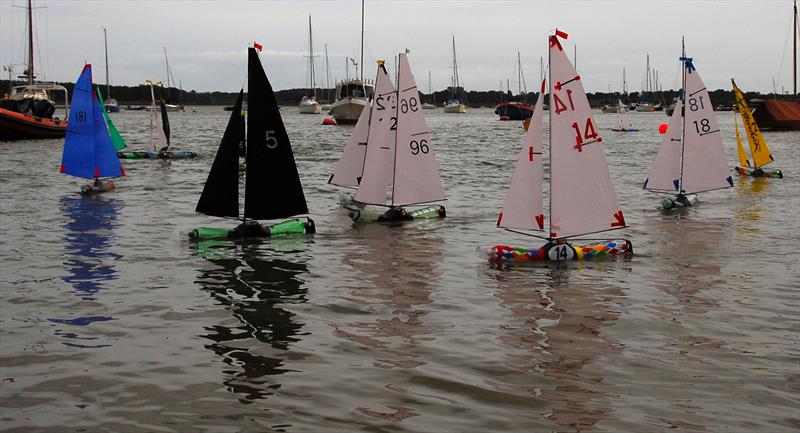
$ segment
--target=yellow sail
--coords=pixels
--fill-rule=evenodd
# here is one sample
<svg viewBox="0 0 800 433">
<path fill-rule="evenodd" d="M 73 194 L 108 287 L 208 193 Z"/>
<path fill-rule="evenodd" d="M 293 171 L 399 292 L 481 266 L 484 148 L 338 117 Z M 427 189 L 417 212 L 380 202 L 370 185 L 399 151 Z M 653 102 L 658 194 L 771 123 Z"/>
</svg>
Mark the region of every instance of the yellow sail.
<svg viewBox="0 0 800 433">
<path fill-rule="evenodd" d="M 737 117 L 734 113 L 735 126 L 735 130 L 739 163 L 740 167 L 752 167 L 748 159 L 747 154 L 743 146 L 740 135 L 739 130 Z"/>
<path fill-rule="evenodd" d="M 749 145 L 753 160 L 753 164 L 755 168 L 759 168 L 773 162 L 773 158 L 769 149 L 756 123 L 741 91 L 736 85 L 732 78 L 733 90 L 735 94 L 740 114 L 742 118 L 744 127 L 747 134 Z"/>
</svg>

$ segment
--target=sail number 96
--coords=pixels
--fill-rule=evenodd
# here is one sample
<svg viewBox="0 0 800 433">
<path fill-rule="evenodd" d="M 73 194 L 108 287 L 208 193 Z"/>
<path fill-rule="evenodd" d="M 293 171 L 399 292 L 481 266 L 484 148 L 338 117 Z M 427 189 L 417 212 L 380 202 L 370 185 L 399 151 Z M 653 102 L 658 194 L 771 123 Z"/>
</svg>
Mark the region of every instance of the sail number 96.
<svg viewBox="0 0 800 433">
<path fill-rule="evenodd" d="M 419 153 L 428 154 L 430 150 L 427 139 L 422 139 L 418 141 L 414 140 L 410 142 L 409 146 L 413 155 L 418 155 Z"/>
<path fill-rule="evenodd" d="M 414 112 L 418 111 L 418 102 L 417 98 L 412 97 L 408 99 L 401 99 L 400 104 L 400 108 L 401 112 L 405 114 L 410 110 Z"/>
</svg>

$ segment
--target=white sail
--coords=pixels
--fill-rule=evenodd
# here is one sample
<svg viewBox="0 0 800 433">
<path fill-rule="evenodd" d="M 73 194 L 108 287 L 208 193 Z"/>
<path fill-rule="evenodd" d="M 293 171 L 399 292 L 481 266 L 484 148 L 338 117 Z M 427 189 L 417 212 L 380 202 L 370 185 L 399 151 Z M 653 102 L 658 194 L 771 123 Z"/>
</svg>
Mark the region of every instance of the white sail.
<svg viewBox="0 0 800 433">
<path fill-rule="evenodd" d="M 559 37 L 566 39 L 566 33 L 558 31 L 550 38 L 550 129 L 551 181 L 550 238 L 563 238 L 625 227 L 624 215 L 619 208 L 617 195 L 613 186 L 605 159 L 602 138 L 597 131 L 580 77 L 563 51 Z"/>
<path fill-rule="evenodd" d="M 369 130 L 371 107 L 369 101 L 361 113 L 357 123 L 354 128 L 353 133 L 346 144 L 341 157 L 335 167 L 329 183 L 340 186 L 351 187 L 357 187 L 363 174 L 366 148 Z"/>
<path fill-rule="evenodd" d="M 682 182 L 681 189 L 688 193 L 704 191 L 734 186 L 732 180 L 725 155 L 723 142 L 717 121 L 709 95 L 701 78 L 692 63 L 691 59 L 684 59 L 685 77 L 685 109 Z"/>
<path fill-rule="evenodd" d="M 543 103 L 545 88 L 545 81 L 542 81 L 542 85 L 522 148 L 519 153 L 512 180 L 497 222 L 498 227 L 527 230 L 544 231 L 543 201 L 543 176 L 542 153 L 543 129 Z"/>
<path fill-rule="evenodd" d="M 625 130 L 632 129 L 632 124 L 631 124 L 627 108 L 625 106 L 620 100 L 618 100 L 617 117 L 617 129 L 621 130 Z"/>
<path fill-rule="evenodd" d="M 408 205 L 443 200 L 445 196 L 429 131 L 422 113 L 422 104 L 419 98 L 419 92 L 411 71 L 410 65 L 406 54 L 400 53 L 399 58 L 398 93 L 396 112 L 396 143 L 392 205 Z"/>
<path fill-rule="evenodd" d="M 682 146 L 681 139 L 682 112 L 683 104 L 680 98 L 676 103 L 674 111 L 670 120 L 666 134 L 659 149 L 653 164 L 644 183 L 643 188 L 645 189 L 658 191 L 679 192 L 680 180 L 680 171 Z"/>
<path fill-rule="evenodd" d="M 157 107 L 155 101 L 153 85 L 155 84 L 150 81 L 146 81 L 150 84 L 151 98 L 149 131 L 150 140 L 149 141 L 149 149 L 153 152 L 157 152 L 161 149 L 167 147 L 167 141 Z"/>
<path fill-rule="evenodd" d="M 356 201 L 367 204 L 385 205 L 387 189 L 392 185 L 394 168 L 395 146 L 395 129 L 397 120 L 395 116 L 397 105 L 396 92 L 382 62 L 378 67 L 375 89 L 375 96 L 372 104 L 363 176 L 355 196 Z"/>
</svg>

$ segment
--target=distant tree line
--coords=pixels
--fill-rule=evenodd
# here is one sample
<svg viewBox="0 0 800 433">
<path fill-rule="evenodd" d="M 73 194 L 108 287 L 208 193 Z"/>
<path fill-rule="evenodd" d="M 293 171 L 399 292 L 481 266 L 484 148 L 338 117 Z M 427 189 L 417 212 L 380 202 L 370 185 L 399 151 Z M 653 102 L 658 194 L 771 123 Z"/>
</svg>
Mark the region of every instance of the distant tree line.
<svg viewBox="0 0 800 433">
<path fill-rule="evenodd" d="M 164 97 L 168 103 L 190 105 L 233 105 L 239 92 L 207 92 L 187 91 L 174 88 L 156 88 L 156 98 Z M 459 87 L 456 92 L 463 103 L 471 107 L 493 107 L 502 102 L 514 101 L 534 104 L 537 96 L 536 92 L 522 95 L 514 95 L 509 91 L 503 92 L 495 90 L 485 91 L 467 91 Z M 150 87 L 144 84 L 136 86 L 111 86 L 111 94 L 123 107 L 127 105 L 146 105 L 150 103 Z M 587 94 L 591 107 L 600 107 L 606 104 L 614 105 L 619 98 L 625 103 L 638 103 L 642 95 L 638 92 L 632 92 L 626 96 L 619 93 L 596 92 Z M 301 98 L 309 93 L 309 89 L 288 89 L 274 92 L 279 105 L 297 105 Z M 728 106 L 735 104 L 735 96 L 731 90 L 718 89 L 710 92 L 710 96 L 715 106 L 723 105 Z M 452 87 L 429 95 L 420 92 L 420 97 L 423 102 L 434 103 L 440 107 L 453 96 Z M 676 90 L 667 90 L 648 95 L 648 102 L 670 105 L 678 95 Z M 333 95 L 335 91 L 327 89 L 317 89 L 318 100 L 326 102 L 326 95 Z M 745 97 L 749 100 L 756 98 L 774 98 L 772 94 L 764 95 L 757 92 L 746 92 Z M 10 89 L 8 80 L 0 80 L 0 88 L 4 94 Z M 66 87 L 71 96 L 74 83 L 58 83 Z M 56 99 L 55 103 L 64 103 L 60 100 L 60 95 L 53 95 Z M 105 86 L 100 86 L 101 92 L 106 99 Z M 544 102 L 549 104 L 547 96 Z"/>
</svg>

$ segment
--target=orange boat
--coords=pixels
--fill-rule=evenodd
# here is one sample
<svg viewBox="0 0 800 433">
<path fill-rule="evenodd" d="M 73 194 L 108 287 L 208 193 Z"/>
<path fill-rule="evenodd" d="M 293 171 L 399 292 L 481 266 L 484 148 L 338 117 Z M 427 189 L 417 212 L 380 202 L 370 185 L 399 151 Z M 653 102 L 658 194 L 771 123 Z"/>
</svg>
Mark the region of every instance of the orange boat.
<svg viewBox="0 0 800 433">
<path fill-rule="evenodd" d="M 0 108 L 0 140 L 34 139 L 41 138 L 61 138 L 65 136 L 66 132 L 67 122 L 64 120 L 34 116 L 29 114 L 25 114 L 2 108 Z"/>
</svg>

